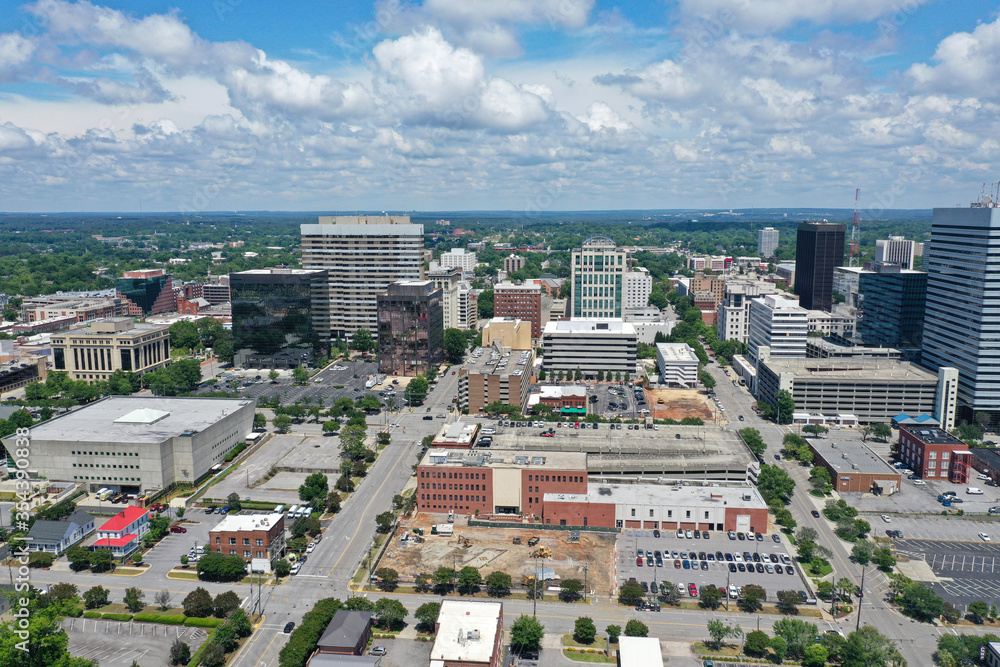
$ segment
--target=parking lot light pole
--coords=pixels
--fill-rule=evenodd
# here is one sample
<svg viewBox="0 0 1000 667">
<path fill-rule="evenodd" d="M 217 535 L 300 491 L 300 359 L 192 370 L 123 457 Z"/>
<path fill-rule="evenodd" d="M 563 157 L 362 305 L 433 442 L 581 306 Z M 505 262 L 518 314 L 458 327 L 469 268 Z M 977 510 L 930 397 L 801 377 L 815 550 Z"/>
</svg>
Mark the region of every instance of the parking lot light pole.
<svg viewBox="0 0 1000 667">
<path fill-rule="evenodd" d="M 856 630 L 859 630 L 861 617 L 861 608 L 864 596 L 864 590 L 863 590 L 866 568 L 862 565 L 862 573 L 861 582 L 859 590 L 858 603 L 857 615 L 856 624 Z"/>
</svg>

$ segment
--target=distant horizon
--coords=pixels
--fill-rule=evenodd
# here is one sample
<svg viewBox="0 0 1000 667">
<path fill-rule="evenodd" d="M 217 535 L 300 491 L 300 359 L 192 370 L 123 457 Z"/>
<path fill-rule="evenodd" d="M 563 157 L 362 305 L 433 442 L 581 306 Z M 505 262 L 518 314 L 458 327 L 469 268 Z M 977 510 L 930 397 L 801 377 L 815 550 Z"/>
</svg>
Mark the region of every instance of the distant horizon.
<svg viewBox="0 0 1000 667">
<path fill-rule="evenodd" d="M 502 214 L 529 217 L 548 217 L 566 214 L 607 214 L 611 213 L 626 214 L 680 214 L 699 213 L 715 215 L 722 214 L 741 214 L 797 212 L 846 212 L 852 215 L 854 208 L 815 207 L 780 207 L 720 208 L 695 207 L 691 208 L 581 209 L 554 209 L 539 213 L 526 214 L 522 209 L 453 209 L 344 211 L 315 209 L 243 209 L 189 212 L 179 211 L 116 211 L 84 210 L 49 211 L 0 211 L 0 216 L 65 216 L 69 215 L 138 216 L 186 216 L 190 217 L 253 214 L 343 216 L 444 215 Z M 881 213 L 903 212 L 921 212 L 930 213 L 936 208 L 967 208 L 967 206 L 938 206 L 927 208 L 886 208 Z"/>
</svg>

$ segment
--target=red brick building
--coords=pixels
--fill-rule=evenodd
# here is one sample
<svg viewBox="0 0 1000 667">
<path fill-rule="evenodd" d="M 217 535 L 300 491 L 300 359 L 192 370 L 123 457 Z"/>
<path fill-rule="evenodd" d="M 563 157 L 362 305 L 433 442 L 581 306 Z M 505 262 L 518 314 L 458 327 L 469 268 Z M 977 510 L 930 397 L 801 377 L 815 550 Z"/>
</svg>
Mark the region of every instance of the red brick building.
<svg viewBox="0 0 1000 667">
<path fill-rule="evenodd" d="M 501 282 L 494 286 L 494 317 L 511 317 L 531 322 L 533 339 L 540 339 L 542 330 L 542 315 L 541 300 L 542 290 L 538 280 L 533 280 L 520 284 Z"/>
<path fill-rule="evenodd" d="M 577 452 L 489 451 L 461 451 L 429 450 L 418 466 L 418 510 L 425 512 L 440 512 L 451 511 L 474 514 L 516 514 L 520 513 L 542 515 L 544 493 L 585 493 L 587 488 L 586 454 Z"/>
<path fill-rule="evenodd" d="M 255 558 L 266 558 L 272 561 L 282 556 L 285 549 L 284 534 L 284 514 L 269 514 L 265 515 L 229 515 L 210 532 L 210 544 L 212 552 L 220 552 L 227 555 L 237 555 L 248 561 Z"/>
<path fill-rule="evenodd" d="M 899 430 L 899 458 L 923 479 L 938 479 L 945 478 L 954 483 L 965 484 L 968 480 L 973 461 L 972 454 L 965 443 L 943 430 L 935 427 L 912 425 L 900 425 Z"/>
</svg>

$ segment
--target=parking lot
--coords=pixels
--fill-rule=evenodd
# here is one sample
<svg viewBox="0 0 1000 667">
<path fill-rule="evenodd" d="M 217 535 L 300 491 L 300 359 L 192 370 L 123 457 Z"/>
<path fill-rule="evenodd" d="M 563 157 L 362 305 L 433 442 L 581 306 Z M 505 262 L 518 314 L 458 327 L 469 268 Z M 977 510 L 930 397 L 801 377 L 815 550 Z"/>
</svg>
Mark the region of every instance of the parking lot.
<svg viewBox="0 0 1000 667">
<path fill-rule="evenodd" d="M 675 531 L 661 531 L 658 539 L 651 530 L 626 530 L 617 542 L 619 583 L 634 577 L 640 583 L 644 582 L 650 587 L 664 581 L 687 585 L 693 583 L 699 588 L 710 583 L 721 588 L 728 584 L 740 587 L 751 583 L 765 588 L 769 600 L 776 600 L 778 590 L 806 590 L 797 565 L 787 552 L 785 542 L 774 542 L 771 535 L 765 535 L 763 541 L 730 540 L 725 532 L 709 531 L 709 539 L 678 538 Z M 779 557 L 779 563 L 773 564 L 775 573 L 739 572 L 735 555 L 744 560 L 744 552 L 769 557 L 773 554 Z M 669 558 L 664 557 L 662 566 L 649 567 L 646 559 L 640 567 L 636 561 L 636 550 L 669 553 Z M 788 566 L 782 556 L 787 556 L 792 568 L 792 575 L 788 574 Z M 737 566 L 737 572 L 730 572 L 729 563 Z M 688 560 L 692 567 L 684 569 L 683 560 Z M 733 555 L 733 562 L 725 558 L 726 553 Z M 717 554 L 723 552 L 723 561 L 719 562 Z M 782 574 L 776 572 L 780 563 Z M 675 561 L 680 561 L 682 567 L 677 567 Z"/>
<path fill-rule="evenodd" d="M 649 407 L 645 404 L 639 404 L 635 396 L 633 388 L 626 385 L 599 384 L 588 388 L 588 412 L 608 418 L 635 419 L 645 416 L 640 411 Z M 617 393 L 612 393 L 612 389 Z"/>
<path fill-rule="evenodd" d="M 189 645 L 192 655 L 207 638 L 207 633 L 202 629 L 152 624 L 140 624 L 78 618 L 67 618 L 60 623 L 69 637 L 69 651 L 72 656 L 91 660 L 102 665 L 168 665 L 170 648 L 177 638 Z"/>
<path fill-rule="evenodd" d="M 1000 541 L 1000 518 L 984 517 L 972 519 L 965 517 L 934 515 L 914 516 L 889 515 L 891 523 L 887 524 L 877 515 L 864 514 L 861 516 L 871 524 L 873 534 L 884 535 L 886 530 L 902 530 L 905 539 L 937 540 L 981 542 L 978 533 L 983 532 L 991 536 L 992 540 Z"/>
<path fill-rule="evenodd" d="M 248 398 L 256 398 L 281 396 L 284 404 L 291 404 L 308 399 L 313 405 L 330 405 L 339 398 L 344 397 L 356 398 L 357 394 L 365 392 L 365 382 L 368 375 L 377 373 L 377 361 L 339 361 L 316 374 L 306 385 L 295 385 L 290 370 L 282 370 L 278 379 L 273 383 L 268 379 L 269 369 L 253 369 L 237 370 L 226 374 L 215 387 L 203 388 L 202 392 L 220 389 L 235 391 Z M 243 379 L 252 380 L 259 375 L 262 380 L 244 387 Z M 343 370 L 333 370 L 339 366 Z"/>
<path fill-rule="evenodd" d="M 1000 596 L 1000 544 L 982 542 L 961 543 L 932 540 L 915 540 L 905 539 L 896 541 L 897 552 L 911 559 L 924 560 L 931 568 L 938 580 L 930 583 L 937 593 L 963 610 L 971 601 L 982 600 L 994 605 Z"/>
</svg>

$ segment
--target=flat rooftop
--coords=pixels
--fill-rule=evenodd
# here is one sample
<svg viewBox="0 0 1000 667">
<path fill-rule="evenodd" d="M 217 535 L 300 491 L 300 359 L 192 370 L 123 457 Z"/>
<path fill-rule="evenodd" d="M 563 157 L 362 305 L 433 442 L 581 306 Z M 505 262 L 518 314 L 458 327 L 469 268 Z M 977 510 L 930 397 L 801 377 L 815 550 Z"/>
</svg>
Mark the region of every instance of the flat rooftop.
<svg viewBox="0 0 1000 667">
<path fill-rule="evenodd" d="M 102 320 L 95 320 L 88 324 L 98 326 L 91 326 L 76 328 L 54 334 L 61 337 L 81 338 L 86 337 L 97 337 L 106 338 L 125 335 L 132 336 L 161 331 L 167 329 L 169 325 L 138 322 L 117 330 L 108 330 L 113 326 L 122 324 L 131 318 L 109 318 Z"/>
<path fill-rule="evenodd" d="M 856 440 L 839 440 L 828 438 L 809 438 L 809 443 L 813 450 L 829 465 L 839 474 L 849 474 L 853 472 L 864 474 L 892 475 L 899 478 L 901 474 L 865 444 Z"/>
<path fill-rule="evenodd" d="M 543 398 L 556 399 L 564 397 L 577 396 L 585 397 L 587 394 L 587 390 L 585 386 L 568 386 L 542 385 L 538 387 L 538 395 Z"/>
<path fill-rule="evenodd" d="M 435 442 L 443 442 L 466 443 L 470 444 L 477 431 L 478 427 L 477 423 L 465 423 L 458 421 L 451 424 L 444 425 L 436 437 Z"/>
<path fill-rule="evenodd" d="M 268 530 L 281 520 L 284 515 L 276 513 L 270 513 L 265 515 L 228 515 L 210 532 L 229 532 L 263 530 Z"/>
<path fill-rule="evenodd" d="M 445 599 L 441 602 L 438 623 L 437 635 L 430 656 L 430 660 L 451 661 L 466 663 L 488 663 L 492 657 L 498 627 L 502 613 L 502 602 L 476 602 Z"/>
<path fill-rule="evenodd" d="M 540 468 L 572 470 L 587 470 L 587 454 L 583 452 L 536 451 L 492 449 L 479 449 L 468 451 L 459 451 L 440 449 L 430 449 L 420 462 L 420 466 L 461 467 L 502 468 Z"/>
<path fill-rule="evenodd" d="M 209 427 L 241 408 L 253 404 L 254 400 L 234 399 L 158 397 L 144 396 L 140 397 L 109 397 L 37 425 L 31 428 L 31 439 L 79 443 L 86 442 L 157 443 L 187 433 L 196 433 Z"/>
<path fill-rule="evenodd" d="M 691 347 L 684 343 L 657 343 L 656 348 L 659 355 L 663 358 L 665 362 L 685 362 L 698 363 L 698 359 Z"/>
<path fill-rule="evenodd" d="M 766 503 L 756 488 L 750 485 L 737 485 L 739 486 L 656 484 L 643 483 L 631 484 L 606 484 L 590 482 L 586 494 L 552 493 L 544 493 L 545 501 L 586 502 L 600 502 L 631 505 L 678 505 L 715 504 L 733 507 L 766 509 Z"/>
<path fill-rule="evenodd" d="M 930 425 L 926 426 L 915 424 L 903 424 L 902 427 L 916 437 L 927 444 L 942 445 L 953 445 L 965 450 L 968 446 L 964 442 L 942 429 Z"/>
<path fill-rule="evenodd" d="M 324 273 L 326 269 L 305 269 L 283 268 L 264 268 L 262 269 L 255 269 L 235 272 L 231 275 L 310 275 Z"/>
<path fill-rule="evenodd" d="M 773 358 L 763 363 L 775 374 L 786 373 L 793 373 L 797 379 L 854 379 L 877 380 L 890 379 L 901 382 L 924 383 L 937 383 L 937 375 L 926 370 L 910 362 L 878 358 L 804 358 L 800 359 L 788 358 Z"/>
<path fill-rule="evenodd" d="M 663 667 L 663 659 L 659 639 L 655 637 L 636 637 L 620 636 L 619 641 L 619 656 L 620 664 L 632 667 Z"/>
<path fill-rule="evenodd" d="M 524 350 L 512 350 L 506 347 L 499 351 L 492 347 L 485 347 L 476 349 L 461 368 L 470 374 L 495 375 L 499 376 L 522 375 L 524 371 L 530 370 L 533 359 L 531 352 Z"/>
<path fill-rule="evenodd" d="M 635 327 L 631 324 L 619 319 L 572 319 L 574 320 L 551 321 L 544 326 L 544 335 L 557 334 L 585 334 L 608 335 L 635 335 Z"/>
</svg>

